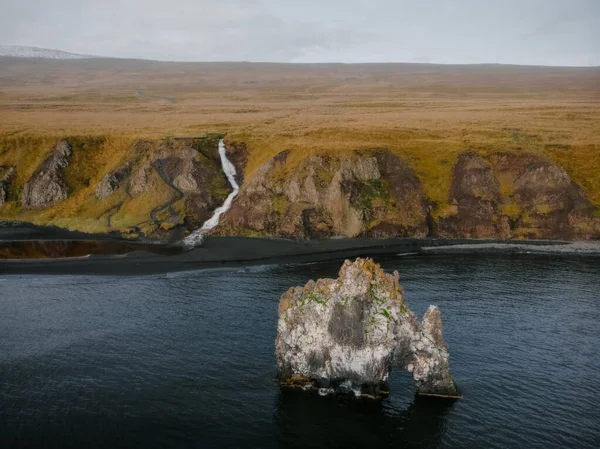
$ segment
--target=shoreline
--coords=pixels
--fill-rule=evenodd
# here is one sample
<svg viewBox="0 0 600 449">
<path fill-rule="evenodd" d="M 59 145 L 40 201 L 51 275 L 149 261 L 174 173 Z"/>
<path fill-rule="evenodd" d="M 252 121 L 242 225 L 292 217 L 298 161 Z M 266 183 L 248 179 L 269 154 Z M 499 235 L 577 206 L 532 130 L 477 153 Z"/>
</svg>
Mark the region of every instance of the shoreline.
<svg viewBox="0 0 600 449">
<path fill-rule="evenodd" d="M 511 241 L 456 239 L 373 239 L 368 238 L 312 240 L 290 240 L 275 238 L 243 237 L 206 237 L 202 246 L 187 250 L 180 246 L 110 238 L 105 235 L 102 239 L 79 233 L 75 236 L 68 231 L 58 234 L 53 231 L 45 234 L 42 229 L 24 234 L 21 228 L 14 226 L 12 237 L 39 237 L 19 240 L 7 240 L 9 232 L 0 233 L 0 249 L 21 245 L 57 246 L 63 249 L 76 248 L 80 252 L 73 252 L 73 257 L 29 258 L 0 258 L 0 275 L 39 274 L 125 275 L 158 274 L 216 268 L 231 268 L 247 266 L 319 262 L 359 257 L 384 257 L 446 255 L 494 253 L 528 253 L 542 255 L 553 255 L 600 256 L 600 241 L 578 242 L 534 240 L 528 241 Z M 91 247 L 96 253 L 86 253 Z M 68 238 L 56 239 L 57 235 Z"/>
</svg>

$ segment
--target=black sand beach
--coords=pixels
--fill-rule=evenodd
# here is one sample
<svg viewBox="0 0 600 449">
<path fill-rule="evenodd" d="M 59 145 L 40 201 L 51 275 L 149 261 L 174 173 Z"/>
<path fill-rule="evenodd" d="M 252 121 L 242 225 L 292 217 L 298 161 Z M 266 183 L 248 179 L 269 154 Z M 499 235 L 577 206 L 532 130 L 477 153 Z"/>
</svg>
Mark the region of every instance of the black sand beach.
<svg viewBox="0 0 600 449">
<path fill-rule="evenodd" d="M 49 228 L 17 223 L 4 223 L 0 228 L 0 274 L 86 274 L 121 275 L 163 273 L 208 268 L 254 265 L 316 262 L 363 256 L 379 256 L 430 252 L 519 251 L 538 248 L 548 251 L 585 253 L 569 242 L 543 241 L 507 241 L 423 239 L 377 239 L 359 238 L 353 239 L 297 240 L 245 237 L 207 237 L 201 246 L 188 250 L 181 246 L 150 242 L 125 240 L 116 235 L 94 235 L 72 232 L 57 228 Z M 598 245 L 591 242 L 592 247 L 598 252 Z"/>
</svg>

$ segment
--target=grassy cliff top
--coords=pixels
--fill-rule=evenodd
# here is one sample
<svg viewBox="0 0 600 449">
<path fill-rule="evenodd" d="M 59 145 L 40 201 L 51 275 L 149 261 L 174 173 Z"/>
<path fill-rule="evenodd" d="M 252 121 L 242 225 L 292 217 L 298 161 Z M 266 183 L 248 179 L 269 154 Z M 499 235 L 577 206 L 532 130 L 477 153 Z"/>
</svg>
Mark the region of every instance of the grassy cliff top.
<svg viewBox="0 0 600 449">
<path fill-rule="evenodd" d="M 311 154 L 344 154 L 381 147 L 389 148 L 409 162 L 422 180 L 426 193 L 443 208 L 447 201 L 452 169 L 458 154 L 468 148 L 483 154 L 504 150 L 540 153 L 563 166 L 575 181 L 585 188 L 596 206 L 600 206 L 600 68 L 557 68 L 490 65 L 364 64 L 351 65 L 337 64 L 168 63 L 126 60 L 92 60 L 66 61 L 9 59 L 0 60 L 0 165 L 17 165 L 17 186 L 25 182 L 59 137 L 71 137 L 79 146 L 67 175 L 75 197 L 42 213 L 32 211 L 25 218 L 40 222 L 55 222 L 60 218 L 66 226 L 82 226 L 64 222 L 64 217 L 91 217 L 100 212 L 89 198 L 96 184 L 106 173 L 134 157 L 132 144 L 139 139 L 157 143 L 168 136 L 194 136 L 212 132 L 227 133 L 227 140 L 245 142 L 250 153 L 246 176 L 251 175 L 263 162 L 284 149 L 292 150 L 289 167 Z M 12 204 L 0 207 L 0 217 L 9 217 L 19 213 Z M 141 201 L 130 213 L 135 215 L 151 205 Z"/>
</svg>

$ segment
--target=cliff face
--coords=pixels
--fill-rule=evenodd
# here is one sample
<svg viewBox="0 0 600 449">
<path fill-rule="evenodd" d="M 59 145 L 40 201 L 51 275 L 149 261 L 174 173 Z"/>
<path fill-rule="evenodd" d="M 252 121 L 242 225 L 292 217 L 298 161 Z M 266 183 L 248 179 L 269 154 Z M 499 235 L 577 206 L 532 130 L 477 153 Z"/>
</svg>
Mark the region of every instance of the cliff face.
<svg viewBox="0 0 600 449">
<path fill-rule="evenodd" d="M 156 152 L 147 165 L 141 167 L 140 170 L 152 170 L 158 174 L 159 182 L 166 184 L 172 191 L 171 199 L 159 209 L 154 210 L 156 215 L 164 209 L 168 212 L 173 223 L 177 223 L 184 219 L 187 229 L 194 229 L 199 227 L 211 216 L 213 211 L 221 205 L 231 190 L 224 174 L 221 168 L 218 154 L 212 150 L 204 154 L 199 153 L 195 148 L 188 146 L 176 149 L 163 146 Z M 183 202 L 185 210 L 184 217 L 172 211 L 172 204 L 179 200 Z M 129 189 L 136 188 L 135 182 L 130 182 Z"/>
<path fill-rule="evenodd" d="M 23 187 L 21 198 L 21 203 L 25 206 L 44 207 L 67 198 L 69 194 L 69 189 L 64 179 L 63 173 L 63 169 L 69 165 L 69 159 L 72 155 L 72 146 L 65 140 L 60 140 L 52 150 L 50 154 L 42 163 Z"/>
<path fill-rule="evenodd" d="M 438 232 L 441 237 L 498 238 L 587 239 L 600 237 L 600 219 L 594 216 L 595 208 L 583 191 L 568 175 L 563 168 L 539 156 L 528 154 L 506 153 L 494 153 L 487 159 L 474 153 L 469 152 L 461 155 L 455 167 L 450 195 L 450 204 L 455 205 L 458 213 L 440 219 Z"/>
<path fill-rule="evenodd" d="M 0 206 L 5 204 L 9 197 L 10 184 L 14 177 L 15 171 L 14 167 L 8 166 L 0 166 Z"/>
<path fill-rule="evenodd" d="M 460 154 L 452 171 L 452 179 L 441 191 L 447 190 L 447 202 L 435 202 L 426 195 L 423 185 L 430 179 L 417 174 L 403 158 L 386 149 L 331 155 L 310 156 L 299 160 L 299 154 L 283 151 L 244 177 L 249 154 L 243 142 L 228 142 L 227 156 L 236 167 L 240 192 L 212 235 L 272 236 L 301 239 L 311 239 L 335 237 L 361 237 L 533 239 L 600 239 L 600 215 L 582 187 L 576 184 L 562 167 L 541 156 L 519 152 L 491 152 L 484 155 L 469 151 Z M 104 138 L 78 137 L 61 139 L 34 165 L 22 164 L 36 159 L 25 157 L 31 150 L 16 147 L 11 154 L 4 151 L 0 168 L 0 219 L 30 221 L 95 232 L 118 231 L 130 235 L 142 235 L 175 241 L 201 226 L 224 201 L 231 189 L 222 169 L 217 147 L 219 136 L 208 135 L 204 138 L 166 139 L 159 141 L 135 141 L 115 149 Z"/>
<path fill-rule="evenodd" d="M 223 220 L 217 232 L 222 235 L 233 234 L 257 234 L 296 238 L 325 238 L 333 236 L 355 237 L 360 236 L 384 237 L 395 236 L 422 238 L 428 234 L 428 215 L 429 205 L 422 191 L 419 180 L 406 163 L 386 150 L 380 150 L 371 155 L 358 155 L 342 158 L 311 156 L 291 170 L 286 165 L 289 153 L 284 151 L 264 164 L 252 178 L 243 185 L 232 207 Z"/>
<path fill-rule="evenodd" d="M 450 213 L 434 219 L 435 204 L 426 198 L 418 178 L 407 163 L 387 150 L 340 158 L 311 156 L 293 167 L 288 164 L 289 153 L 284 151 L 264 164 L 251 179 L 247 180 L 216 233 L 220 235 L 265 235 L 294 238 L 359 237 L 430 237 L 507 239 L 516 238 L 566 239 L 588 239 L 600 237 L 600 219 L 594 216 L 595 209 L 580 186 L 575 183 L 561 167 L 539 156 L 514 153 L 493 153 L 487 158 L 470 151 L 461 154 L 453 171 L 453 179 L 449 194 Z"/>
<path fill-rule="evenodd" d="M 217 149 L 218 135 L 195 139 L 165 139 L 159 142 L 138 140 L 118 149 L 120 153 L 111 158 L 107 148 L 110 143 L 100 138 L 73 137 L 59 140 L 35 169 L 27 165 L 0 166 L 0 207 L 0 219 L 30 220 L 40 224 L 65 224 L 74 229 L 98 232 L 118 230 L 125 234 L 150 236 L 162 239 L 177 239 L 200 226 L 226 198 L 231 189 L 222 169 Z M 15 175 L 21 173 L 32 172 L 31 176 L 23 180 Z M 23 150 L 16 148 L 15 155 L 24 154 Z M 11 216 L 2 216 L 2 211 L 8 211 Z M 245 153 L 240 149 L 240 158 Z"/>
<path fill-rule="evenodd" d="M 95 196 L 100 200 L 104 200 L 117 190 L 121 185 L 128 177 L 130 173 L 129 165 L 125 165 L 105 175 L 104 177 L 97 186 L 95 190 Z"/>
<path fill-rule="evenodd" d="M 162 200 L 149 211 L 149 223 L 155 227 L 149 234 L 161 238 L 169 238 L 175 233 L 181 238 L 185 232 L 193 230 L 201 226 L 223 202 L 231 190 L 220 164 L 220 160 L 216 149 L 217 139 L 206 145 L 200 145 L 192 140 L 182 140 L 177 144 L 163 144 L 154 149 L 147 143 L 143 144 L 141 161 L 132 168 L 124 166 L 106 175 L 102 182 L 103 186 L 102 191 L 116 190 L 121 187 L 131 201 L 144 198 L 158 191 L 162 192 Z"/>
<path fill-rule="evenodd" d="M 340 270 L 338 279 L 319 279 L 316 283 L 311 281 L 304 287 L 294 287 L 282 296 L 279 305 L 278 335 L 275 343 L 279 378 L 285 386 L 319 386 L 326 392 L 353 389 L 359 394 L 384 395 L 387 390 L 385 384 L 392 366 L 412 372 L 419 393 L 456 397 L 460 395 L 450 373 L 448 350 L 442 336 L 442 325 L 439 309 L 431 305 L 420 324 L 405 302 L 402 289 L 398 282 L 398 272 L 388 276 L 373 260 L 356 259 L 355 263 L 347 260 Z"/>
</svg>

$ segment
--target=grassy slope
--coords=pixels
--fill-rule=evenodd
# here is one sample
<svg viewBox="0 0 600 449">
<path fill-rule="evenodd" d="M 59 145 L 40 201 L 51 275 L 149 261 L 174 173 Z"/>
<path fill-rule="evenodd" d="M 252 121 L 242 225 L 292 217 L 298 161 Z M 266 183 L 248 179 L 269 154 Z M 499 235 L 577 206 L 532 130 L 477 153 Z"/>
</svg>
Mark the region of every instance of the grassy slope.
<svg viewBox="0 0 600 449">
<path fill-rule="evenodd" d="M 414 167 L 429 197 L 439 204 L 438 214 L 448 214 L 447 199 L 453 166 L 458 154 L 468 148 L 484 154 L 503 150 L 541 153 L 564 167 L 587 191 L 596 206 L 600 206 L 600 70 L 489 66 L 355 65 L 184 64 L 137 61 L 33 62 L 12 60 L 0 74 L 0 163 L 18 166 L 16 185 L 20 188 L 58 138 L 73 135 L 76 146 L 71 166 L 67 170 L 67 181 L 74 192 L 70 199 L 44 211 L 22 211 L 13 204 L 0 207 L 0 217 L 22 219 L 90 231 L 106 230 L 106 212 L 125 198 L 123 191 L 102 203 L 93 198 L 94 185 L 108 172 L 134 157 L 133 141 L 141 139 L 157 142 L 167 135 L 198 135 L 207 132 L 228 132 L 227 140 L 246 142 L 250 153 L 247 176 L 280 150 L 292 149 L 291 166 L 311 154 L 342 154 L 386 146 L 404 158 Z M 159 186 L 156 191 L 129 202 L 113 217 L 113 227 L 124 228 L 147 220 L 150 209 L 164 201 L 169 192 Z"/>
<path fill-rule="evenodd" d="M 40 224 L 48 223 L 89 232 L 107 231 L 105 214 L 120 201 L 127 199 L 125 193 L 120 191 L 105 202 L 98 201 L 94 195 L 95 187 L 105 174 L 113 170 L 127 161 L 133 159 L 133 145 L 135 137 L 112 134 L 107 136 L 97 135 L 74 135 L 49 132 L 47 133 L 20 133 L 11 135 L 5 134 L 0 136 L 0 164 L 17 166 L 17 176 L 12 193 L 13 199 L 18 198 L 19 192 L 33 171 L 59 138 L 67 138 L 73 147 L 73 155 L 68 166 L 65 170 L 65 179 L 71 192 L 69 199 L 48 208 L 40 209 L 22 209 L 14 204 L 7 204 L 0 208 L 0 215 L 5 218 L 15 218 Z M 121 223 L 123 228 L 147 220 L 149 210 L 158 205 L 164 194 L 159 193 L 154 196 L 148 195 L 152 200 L 145 203 L 139 201 L 130 205 L 129 209 L 130 220 Z"/>
</svg>

